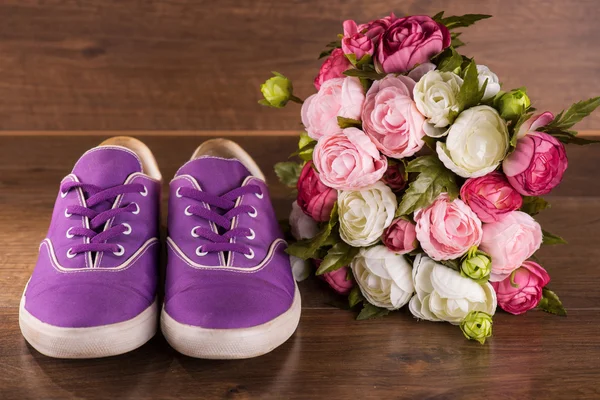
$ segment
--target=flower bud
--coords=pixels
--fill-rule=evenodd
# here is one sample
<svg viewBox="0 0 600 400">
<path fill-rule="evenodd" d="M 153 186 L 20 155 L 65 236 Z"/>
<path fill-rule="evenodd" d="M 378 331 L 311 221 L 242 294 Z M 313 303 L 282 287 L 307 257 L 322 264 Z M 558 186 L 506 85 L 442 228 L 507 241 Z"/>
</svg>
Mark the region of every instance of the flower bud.
<svg viewBox="0 0 600 400">
<path fill-rule="evenodd" d="M 475 254 L 464 259 L 461 264 L 461 271 L 462 275 L 478 281 L 488 278 L 491 271 L 491 260 L 488 256 L 481 252 L 476 252 Z"/>
<path fill-rule="evenodd" d="M 516 120 L 530 107 L 531 103 L 529 97 L 527 96 L 525 88 L 518 88 L 520 89 L 515 89 L 502 95 L 498 100 L 498 109 L 502 118 L 506 120 Z"/>
<path fill-rule="evenodd" d="M 488 313 L 477 311 L 472 311 L 463 320 L 460 325 L 461 330 L 467 339 L 471 340 L 475 340 L 484 345 L 486 339 L 492 335 L 492 318 Z"/>
<path fill-rule="evenodd" d="M 276 72 L 273 72 L 274 76 L 270 78 L 261 85 L 261 91 L 265 99 L 259 101 L 260 104 L 277 108 L 283 108 L 293 96 L 293 87 L 291 81 L 284 76 Z"/>
</svg>

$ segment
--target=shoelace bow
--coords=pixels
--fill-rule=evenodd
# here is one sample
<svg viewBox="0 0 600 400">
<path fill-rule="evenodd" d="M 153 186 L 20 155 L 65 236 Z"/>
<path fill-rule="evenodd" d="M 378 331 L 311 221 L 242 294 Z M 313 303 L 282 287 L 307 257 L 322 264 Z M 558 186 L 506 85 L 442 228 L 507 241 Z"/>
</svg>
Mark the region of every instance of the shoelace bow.
<svg viewBox="0 0 600 400">
<path fill-rule="evenodd" d="M 130 203 L 124 206 L 100 212 L 94 210 L 93 207 L 105 201 L 113 201 L 117 196 L 128 193 L 142 193 L 147 189 L 141 184 L 127 184 L 115 186 L 105 189 L 91 184 L 72 182 L 66 182 L 61 185 L 61 193 L 67 193 L 70 189 L 79 188 L 89 196 L 86 201 L 87 207 L 76 205 L 69 205 L 66 210 L 67 214 L 83 216 L 89 218 L 89 228 L 81 227 L 72 227 L 67 231 L 67 235 L 87 237 L 89 239 L 89 243 L 78 244 L 70 248 L 69 252 L 71 256 L 79 253 L 90 252 L 112 252 L 116 253 L 122 251 L 121 245 L 105 242 L 122 234 L 128 230 L 128 227 L 122 224 L 113 226 L 106 230 L 98 232 L 98 230 L 110 219 L 126 212 L 139 212 L 139 206 L 135 203 Z"/>
<path fill-rule="evenodd" d="M 204 254 L 212 252 L 222 252 L 220 251 L 242 253 L 248 256 L 252 254 L 251 249 L 246 245 L 230 241 L 238 237 L 251 237 L 255 233 L 249 228 L 238 227 L 231 229 L 232 219 L 241 214 L 246 213 L 252 216 L 256 215 L 256 210 L 253 206 L 243 204 L 236 206 L 236 200 L 243 195 L 250 194 L 262 195 L 262 191 L 260 187 L 255 185 L 247 185 L 232 190 L 220 196 L 215 195 L 195 189 L 186 187 L 179 188 L 177 196 L 189 198 L 210 205 L 211 209 L 196 204 L 186 207 L 186 215 L 194 215 L 213 223 L 224 230 L 224 233 L 221 235 L 209 229 L 197 226 L 192 231 L 192 235 L 203 238 L 209 241 L 198 248 Z M 215 208 L 221 210 L 221 213 L 215 212 Z"/>
</svg>

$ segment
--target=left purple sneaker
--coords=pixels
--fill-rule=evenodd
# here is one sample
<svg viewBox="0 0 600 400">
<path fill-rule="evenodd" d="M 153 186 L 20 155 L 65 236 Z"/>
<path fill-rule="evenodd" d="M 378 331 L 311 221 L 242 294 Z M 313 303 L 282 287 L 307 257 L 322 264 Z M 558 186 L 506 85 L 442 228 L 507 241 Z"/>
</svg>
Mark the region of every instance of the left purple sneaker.
<svg viewBox="0 0 600 400">
<path fill-rule="evenodd" d="M 157 264 L 159 248 L 158 231 L 161 176 L 152 153 L 144 144 L 133 138 L 115 137 L 86 152 L 75 165 L 73 171 L 62 180 L 47 236 L 41 244 L 37 263 L 21 299 L 19 321 L 23 336 L 39 353 L 58 358 L 92 358 L 116 355 L 130 351 L 142 345 L 155 334 L 157 323 L 156 289 L 158 270 Z"/>
</svg>

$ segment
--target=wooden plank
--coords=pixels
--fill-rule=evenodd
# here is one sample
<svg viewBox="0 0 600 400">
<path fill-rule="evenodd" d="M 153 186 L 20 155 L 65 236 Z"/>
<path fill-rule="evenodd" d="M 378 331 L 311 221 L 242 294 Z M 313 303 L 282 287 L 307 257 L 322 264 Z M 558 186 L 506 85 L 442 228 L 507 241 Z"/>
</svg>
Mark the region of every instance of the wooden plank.
<svg viewBox="0 0 600 400">
<path fill-rule="evenodd" d="M 156 129 L 293 130 L 299 127 L 299 106 L 295 104 L 279 112 L 258 106 L 259 86 L 275 69 L 292 78 L 298 95 L 304 98 L 314 92 L 312 81 L 319 68 L 318 54 L 342 29 L 341 22 L 349 18 L 364 21 L 383 16 L 393 10 L 399 14 L 433 14 L 446 9 L 447 14 L 488 13 L 495 17 L 468 29 L 462 38 L 468 43 L 463 51 L 497 73 L 508 89 L 526 85 L 537 109 L 557 112 L 577 100 L 599 95 L 600 53 L 598 47 L 600 8 L 595 0 L 531 1 L 511 0 L 465 0 L 450 3 L 445 0 L 391 2 L 387 0 L 320 1 L 314 0 L 287 2 L 272 0 L 171 1 L 153 0 L 138 2 L 92 0 L 86 1 L 5 0 L 0 5 L 0 130 L 85 130 Z M 600 113 L 582 124 L 581 129 L 600 126 Z"/>
<path fill-rule="evenodd" d="M 600 348 L 596 337 L 600 311 L 577 311 L 562 319 L 539 311 L 516 317 L 501 313 L 495 317 L 494 336 L 485 346 L 464 340 L 458 327 L 439 323 L 417 322 L 407 313 L 398 313 L 384 319 L 356 322 L 349 314 L 334 310 L 304 310 L 297 333 L 280 348 L 259 358 L 229 362 L 192 359 L 174 352 L 160 335 L 141 348 L 131 353 L 106 359 L 88 360 L 54 360 L 39 354 L 25 343 L 19 332 L 16 309 L 0 308 L 0 360 L 0 397 L 4 399 L 75 398 L 245 398 L 278 399 L 315 398 L 363 399 L 406 398 L 479 399 L 483 398 L 528 399 L 538 398 L 597 399 L 600 394 L 597 379 L 600 368 Z"/>
</svg>

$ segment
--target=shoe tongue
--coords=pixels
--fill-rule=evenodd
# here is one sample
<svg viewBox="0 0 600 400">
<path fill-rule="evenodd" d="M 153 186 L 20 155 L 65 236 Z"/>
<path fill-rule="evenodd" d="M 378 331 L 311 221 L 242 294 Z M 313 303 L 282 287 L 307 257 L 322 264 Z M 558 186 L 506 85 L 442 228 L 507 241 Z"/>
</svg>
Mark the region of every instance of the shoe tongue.
<svg viewBox="0 0 600 400">
<path fill-rule="evenodd" d="M 78 177 L 81 182 L 98 186 L 102 188 L 107 188 L 123 184 L 129 175 L 136 172 L 142 172 L 142 165 L 140 160 L 135 153 L 123 147 L 115 146 L 99 146 L 85 153 L 76 163 L 72 172 Z"/>
<path fill-rule="evenodd" d="M 216 157 L 206 156 L 189 161 L 180 168 L 175 176 L 190 175 L 196 179 L 203 191 L 219 196 L 241 186 L 244 180 L 251 174 L 245 166 L 239 161 L 235 159 L 225 159 Z"/>
</svg>

